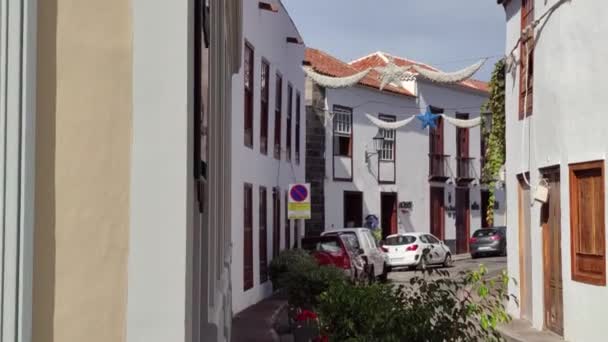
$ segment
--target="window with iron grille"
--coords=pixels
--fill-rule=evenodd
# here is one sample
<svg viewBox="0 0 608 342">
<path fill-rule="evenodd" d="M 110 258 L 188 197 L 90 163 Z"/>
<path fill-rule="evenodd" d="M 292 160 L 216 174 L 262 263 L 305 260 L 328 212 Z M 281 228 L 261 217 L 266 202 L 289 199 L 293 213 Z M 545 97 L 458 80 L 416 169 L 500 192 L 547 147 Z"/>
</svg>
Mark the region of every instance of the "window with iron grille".
<svg viewBox="0 0 608 342">
<path fill-rule="evenodd" d="M 333 122 L 334 132 L 334 155 L 339 156 L 352 157 L 352 109 L 345 107 L 336 105 L 333 107 L 334 117 Z"/>
<path fill-rule="evenodd" d="M 248 147 L 253 147 L 253 81 L 254 69 L 253 71 L 254 56 L 253 47 L 246 42 L 244 53 L 244 144 Z"/>
<path fill-rule="evenodd" d="M 379 157 L 380 161 L 395 161 L 395 151 L 396 135 L 396 131 L 394 130 L 380 129 L 380 132 L 384 138 L 382 146 L 379 152 Z M 380 114 L 378 118 L 384 121 L 391 122 L 396 121 L 396 116 Z"/>
</svg>

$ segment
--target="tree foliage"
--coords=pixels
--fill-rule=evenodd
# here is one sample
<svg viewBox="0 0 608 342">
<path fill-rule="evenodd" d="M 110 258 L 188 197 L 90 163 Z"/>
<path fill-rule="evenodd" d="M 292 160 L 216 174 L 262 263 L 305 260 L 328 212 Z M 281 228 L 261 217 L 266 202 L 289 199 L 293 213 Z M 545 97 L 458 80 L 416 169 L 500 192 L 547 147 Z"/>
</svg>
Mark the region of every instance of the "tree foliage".
<svg viewBox="0 0 608 342">
<path fill-rule="evenodd" d="M 487 212 L 485 214 L 489 223 L 493 222 L 496 182 L 500 169 L 505 163 L 506 157 L 505 134 L 505 60 L 502 59 L 496 63 L 489 85 L 490 95 L 488 100 L 481 108 L 482 112 L 487 113 L 491 113 L 491 123 L 489 131 L 485 122 L 486 117 L 482 117 L 482 131 L 486 144 L 486 148 L 484 157 L 485 161 L 484 167 L 482 171 L 482 181 L 488 185 L 490 194 Z"/>
</svg>

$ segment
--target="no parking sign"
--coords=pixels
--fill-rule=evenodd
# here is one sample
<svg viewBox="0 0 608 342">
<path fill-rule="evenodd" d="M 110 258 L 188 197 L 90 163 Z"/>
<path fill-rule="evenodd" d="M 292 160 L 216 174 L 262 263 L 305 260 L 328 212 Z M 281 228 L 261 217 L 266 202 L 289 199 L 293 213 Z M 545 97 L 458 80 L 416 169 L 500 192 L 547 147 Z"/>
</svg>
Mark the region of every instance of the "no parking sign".
<svg viewBox="0 0 608 342">
<path fill-rule="evenodd" d="M 311 215 L 310 188 L 310 184 L 306 183 L 299 184 L 290 184 L 288 194 L 288 219 L 310 219 Z"/>
</svg>

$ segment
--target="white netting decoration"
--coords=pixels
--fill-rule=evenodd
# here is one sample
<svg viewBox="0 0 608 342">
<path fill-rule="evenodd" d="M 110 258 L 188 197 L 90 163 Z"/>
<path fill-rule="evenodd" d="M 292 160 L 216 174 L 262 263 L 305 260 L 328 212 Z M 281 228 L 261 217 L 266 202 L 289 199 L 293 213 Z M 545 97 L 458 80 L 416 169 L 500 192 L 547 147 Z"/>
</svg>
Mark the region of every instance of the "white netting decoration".
<svg viewBox="0 0 608 342">
<path fill-rule="evenodd" d="M 380 128 L 390 130 L 394 130 L 404 126 L 408 124 L 415 119 L 416 116 L 411 116 L 410 118 L 399 121 L 389 122 L 379 119 L 369 114 L 365 114 L 366 116 L 372 123 Z"/>
<path fill-rule="evenodd" d="M 367 69 L 363 71 L 350 76 L 344 77 L 332 77 L 323 75 L 318 73 L 314 71 L 311 67 L 303 66 L 302 68 L 306 75 L 317 84 L 326 88 L 330 88 L 334 89 L 341 88 L 350 87 L 356 84 L 365 77 L 367 76 L 372 69 Z"/>
<path fill-rule="evenodd" d="M 464 128 L 470 128 L 475 127 L 481 125 L 481 116 L 476 118 L 470 119 L 458 119 L 442 114 L 441 115 L 445 121 L 457 127 Z"/>
<path fill-rule="evenodd" d="M 487 59 L 483 59 L 478 62 L 472 65 L 461 70 L 455 72 L 449 73 L 438 71 L 434 71 L 426 69 L 418 65 L 413 65 L 412 68 L 415 71 L 421 76 L 429 80 L 434 82 L 447 84 L 454 83 L 458 83 L 466 80 L 470 78 L 482 67 L 486 60 Z"/>
</svg>

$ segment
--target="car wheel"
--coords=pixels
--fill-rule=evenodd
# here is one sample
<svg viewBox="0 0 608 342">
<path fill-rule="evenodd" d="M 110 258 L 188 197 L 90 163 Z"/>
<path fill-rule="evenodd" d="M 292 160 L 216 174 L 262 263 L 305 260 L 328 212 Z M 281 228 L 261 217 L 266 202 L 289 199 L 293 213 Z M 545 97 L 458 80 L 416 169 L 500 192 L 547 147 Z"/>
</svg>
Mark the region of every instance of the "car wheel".
<svg viewBox="0 0 608 342">
<path fill-rule="evenodd" d="M 452 258 L 450 253 L 447 253 L 444 261 L 443 264 L 444 267 L 451 267 L 452 265 Z"/>
<path fill-rule="evenodd" d="M 475 253 L 472 253 L 471 256 L 472 259 L 476 259 L 479 258 L 479 255 Z"/>
</svg>

